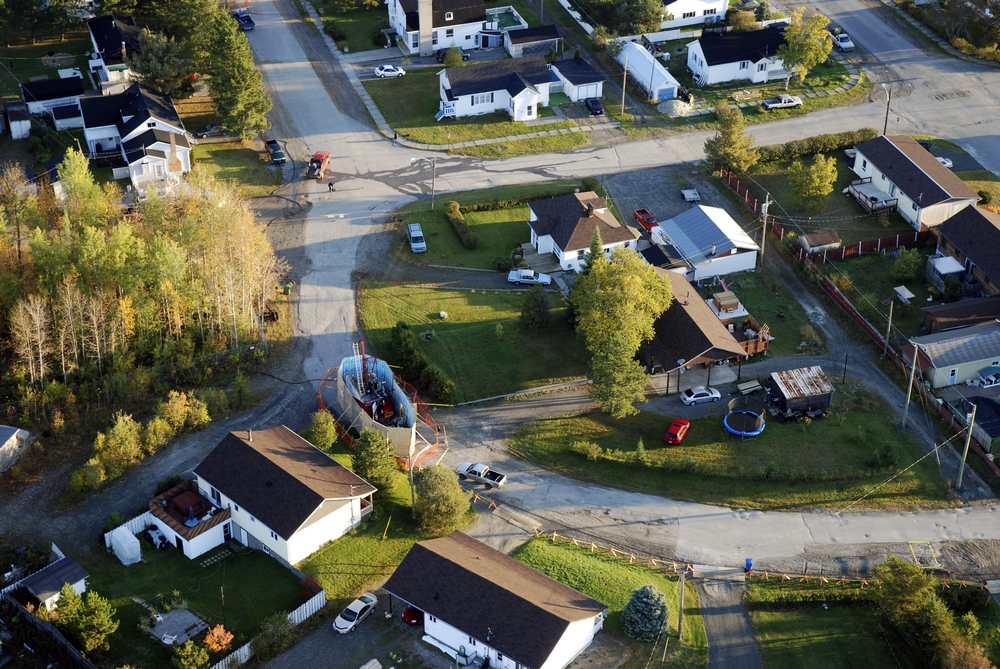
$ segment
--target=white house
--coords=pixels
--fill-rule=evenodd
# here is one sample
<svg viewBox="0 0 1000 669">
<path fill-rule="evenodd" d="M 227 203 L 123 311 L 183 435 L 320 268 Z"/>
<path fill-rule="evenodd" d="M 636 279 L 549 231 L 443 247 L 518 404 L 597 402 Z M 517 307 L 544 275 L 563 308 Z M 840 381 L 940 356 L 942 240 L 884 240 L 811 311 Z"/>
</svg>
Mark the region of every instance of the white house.
<svg viewBox="0 0 1000 669">
<path fill-rule="evenodd" d="M 664 254 L 669 258 L 679 258 L 682 262 L 672 264 L 668 269 L 683 274 L 691 283 L 707 277 L 719 276 L 755 269 L 759 247 L 730 215 L 722 208 L 698 205 L 677 216 L 660 224 L 658 229 L 654 228 L 651 236 L 655 244 L 665 250 Z"/>
<path fill-rule="evenodd" d="M 487 9 L 483 0 L 385 0 L 388 7 L 390 25 L 397 35 L 397 43 L 406 55 L 430 56 L 438 50 L 455 46 L 468 50 L 500 47 L 503 43 L 503 34 L 505 30 L 527 28 L 528 24 L 510 5 Z"/>
<path fill-rule="evenodd" d="M 551 24 L 532 28 L 526 28 L 506 31 L 503 36 L 505 49 L 512 58 L 519 58 L 524 56 L 535 55 L 546 56 L 551 50 L 559 54 L 561 38 L 555 25 Z"/>
<path fill-rule="evenodd" d="M 86 579 L 90 576 L 74 559 L 62 557 L 21 581 L 20 586 L 24 587 L 43 605 L 50 610 L 56 605 L 60 596 L 60 591 L 65 584 L 70 584 L 77 595 L 81 595 L 87 590 Z"/>
<path fill-rule="evenodd" d="M 572 101 L 581 101 L 590 98 L 600 98 L 603 93 L 604 76 L 582 58 L 561 59 L 551 64 L 551 70 L 558 78 L 562 85 L 562 90 Z"/>
<path fill-rule="evenodd" d="M 120 93 L 129 85 L 131 77 L 128 58 L 139 51 L 139 40 L 143 27 L 137 25 L 133 18 L 113 14 L 90 19 L 87 23 L 91 38 L 93 49 L 89 63 L 90 70 L 96 75 L 101 84 L 101 91 L 106 94 Z"/>
<path fill-rule="evenodd" d="M 25 430 L 9 426 L 0 425 L 0 472 L 3 472 L 10 468 L 21 456 L 28 447 L 32 441 L 31 434 Z"/>
<path fill-rule="evenodd" d="M 134 84 L 122 93 L 98 97 L 83 97 L 80 102 L 83 116 L 84 135 L 91 158 L 101 156 L 116 159 L 113 174 L 115 179 L 129 178 L 139 190 L 152 183 L 169 182 L 190 171 L 190 146 L 184 128 L 170 96 L 138 84 Z"/>
<path fill-rule="evenodd" d="M 81 78 L 77 77 L 58 78 L 20 84 L 21 97 L 27 105 L 30 114 L 37 116 L 42 115 L 57 107 L 71 105 L 76 106 L 84 92 Z"/>
<path fill-rule="evenodd" d="M 851 184 L 851 191 L 864 206 L 864 198 L 876 198 L 880 202 L 895 203 L 899 213 L 917 230 L 938 226 L 965 208 L 976 204 L 979 196 L 915 140 L 910 136 L 894 135 L 878 137 L 858 145 L 853 170 L 861 179 Z"/>
<path fill-rule="evenodd" d="M 728 4 L 725 0 L 664 0 L 664 19 L 660 25 L 660 30 L 674 30 L 685 26 L 702 25 L 722 21 L 725 17 Z"/>
<path fill-rule="evenodd" d="M 5 102 L 5 109 L 12 138 L 13 140 L 26 139 L 29 137 L 31 128 L 31 119 L 27 104 L 20 100 L 9 100 Z"/>
<path fill-rule="evenodd" d="M 761 30 L 738 33 L 703 33 L 700 38 L 687 46 L 688 52 L 687 64 L 699 86 L 706 86 L 740 80 L 748 80 L 754 83 L 765 83 L 773 79 L 784 79 L 786 74 L 777 49 L 786 42 L 783 31 L 776 28 L 766 28 Z"/>
<path fill-rule="evenodd" d="M 592 191 L 588 191 L 529 202 L 530 215 L 528 224 L 531 231 L 531 244 L 539 254 L 553 253 L 564 270 L 578 271 L 593 239 L 595 229 L 599 229 L 606 254 L 619 247 L 636 248 L 640 232 L 619 222 L 608 208 L 605 200 Z"/>
<path fill-rule="evenodd" d="M 486 661 L 492 669 L 562 669 L 583 651 L 602 628 L 607 609 L 605 605 L 460 532 L 456 532 L 444 537 L 416 543 L 382 589 L 394 597 L 424 612 L 424 640 L 457 660 L 459 664 Z"/>
<path fill-rule="evenodd" d="M 327 543 L 358 527 L 371 511 L 371 498 L 375 488 L 285 426 L 278 426 L 266 430 L 229 433 L 194 470 L 198 495 L 217 509 L 228 513 L 228 522 L 221 523 L 221 532 L 253 548 L 261 550 L 287 564 L 296 564 Z M 199 519 L 197 509 L 190 514 Z"/>
<path fill-rule="evenodd" d="M 629 76 L 645 90 L 654 103 L 675 99 L 680 85 L 677 81 L 657 59 L 640 43 L 636 41 L 629 41 L 624 43 L 616 59 L 621 64 L 628 69 Z"/>
<path fill-rule="evenodd" d="M 441 99 L 439 117 L 447 115 L 461 117 L 481 115 L 500 110 L 507 111 L 515 122 L 537 118 L 539 107 L 549 105 L 549 89 L 552 77 L 542 56 L 530 56 L 522 58 L 492 61 L 455 68 L 447 68 L 439 72 L 439 90 Z"/>
</svg>

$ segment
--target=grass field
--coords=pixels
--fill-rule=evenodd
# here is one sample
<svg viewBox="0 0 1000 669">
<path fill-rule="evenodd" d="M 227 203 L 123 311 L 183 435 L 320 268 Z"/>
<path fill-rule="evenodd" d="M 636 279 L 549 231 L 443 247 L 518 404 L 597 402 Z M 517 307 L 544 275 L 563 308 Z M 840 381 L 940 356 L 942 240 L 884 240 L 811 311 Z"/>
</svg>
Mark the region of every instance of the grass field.
<svg viewBox="0 0 1000 669">
<path fill-rule="evenodd" d="M 167 666 L 172 655 L 168 646 L 137 628 L 138 621 L 149 617 L 148 611 L 131 598 L 137 597 L 160 611 L 158 597 L 172 597 L 175 592 L 186 601 L 191 611 L 210 624 L 225 623 L 225 628 L 234 633 L 233 648 L 248 642 L 261 621 L 274 613 L 291 611 L 298 605 L 299 579 L 277 561 L 261 552 L 248 549 L 206 566 L 201 563 L 226 548 L 220 548 L 195 560 L 190 560 L 174 547 L 157 552 L 147 542 L 141 541 L 144 562 L 126 568 L 111 554 L 102 555 L 94 562 L 86 562 L 84 566 L 90 574 L 89 587 L 109 599 L 121 624 L 111 639 L 110 655 L 115 658 L 115 666 Z M 225 606 L 222 601 L 220 589 L 225 586 Z"/>
<path fill-rule="evenodd" d="M 332 36 L 336 33 L 340 33 L 336 39 L 338 44 L 345 43 L 350 52 L 366 51 L 382 47 L 374 41 L 381 28 L 389 28 L 388 16 L 384 7 L 380 5 L 361 7 L 359 2 L 348 0 L 313 0 L 312 5 L 321 15 L 326 33 Z"/>
<path fill-rule="evenodd" d="M 585 132 L 572 133 L 524 139 L 448 150 L 450 154 L 471 156 L 487 159 L 496 159 L 507 158 L 544 153 L 551 153 L 568 152 L 590 144 L 589 134 Z M 565 127 L 563 123 L 541 126 L 538 130 L 547 130 Z"/>
<path fill-rule="evenodd" d="M 601 553 L 592 553 L 587 549 L 565 544 L 551 544 L 543 539 L 535 539 L 518 548 L 512 556 L 531 567 L 607 605 L 608 615 L 604 625 L 604 631 L 625 645 L 630 654 L 622 669 L 637 669 L 648 665 L 650 654 L 654 649 L 658 658 L 662 657 L 662 639 L 655 649 L 651 643 L 632 640 L 625 635 L 621 627 L 621 613 L 633 590 L 647 584 L 652 584 L 665 594 L 669 609 L 668 624 L 670 638 L 666 653 L 667 661 L 661 665 L 658 659 L 655 666 L 695 668 L 707 666 L 707 641 L 696 590 L 692 587 L 685 588 L 684 627 L 684 640 L 678 644 L 677 639 L 679 588 L 678 578 Z"/>
<path fill-rule="evenodd" d="M 514 291 L 450 290 L 407 286 L 383 286 L 371 285 L 360 288 L 358 296 L 359 311 L 368 341 L 377 354 L 388 357 L 388 340 L 392 326 L 402 319 L 413 327 L 418 335 L 432 332 L 433 338 L 419 342 L 431 361 L 440 367 L 457 384 L 457 402 L 519 391 L 585 375 L 587 356 L 582 343 L 565 323 L 565 308 L 561 307 L 558 296 L 553 295 L 552 326 L 541 332 L 527 332 L 518 323 L 525 293 Z M 439 317 L 440 311 L 448 312 L 447 320 Z"/>
<path fill-rule="evenodd" d="M 281 184 L 281 173 L 269 167 L 259 159 L 258 152 L 245 142 L 225 142 L 223 143 L 197 144 L 192 147 L 192 156 L 194 164 L 219 180 L 234 181 L 238 186 L 239 192 L 246 197 L 266 196 Z"/>
<path fill-rule="evenodd" d="M 912 506 L 940 507 L 949 504 L 949 495 L 930 457 L 890 481 L 887 469 L 871 469 L 867 460 L 878 446 L 895 443 L 900 468 L 910 465 L 925 455 L 908 435 L 894 430 L 895 416 L 874 392 L 856 387 L 850 380 L 846 386 L 838 384 L 828 417 L 810 422 L 784 424 L 769 416 L 762 436 L 743 441 L 724 432 L 721 415 L 691 420 L 691 430 L 681 446 L 667 446 L 661 439 L 671 418 L 647 412 L 619 421 L 597 412 L 572 417 L 538 420 L 524 424 L 507 444 L 513 452 L 532 461 L 579 478 L 619 488 L 656 494 L 676 499 L 737 508 L 785 510 L 816 507 L 833 508 L 844 506 L 868 494 L 859 506 L 877 508 Z M 603 449 L 600 458 L 592 461 L 570 450 L 571 444 L 581 441 L 593 442 Z M 643 440 L 649 466 L 634 462 L 638 440 Z"/>
<path fill-rule="evenodd" d="M 200 96 L 174 101 L 175 107 L 186 129 L 192 133 L 200 127 L 219 121 L 216 105 L 213 99 L 209 97 Z"/>
<path fill-rule="evenodd" d="M 956 172 L 955 174 L 972 189 L 977 192 L 982 191 L 986 191 L 990 193 L 992 197 L 991 205 L 995 208 L 1000 204 L 1000 178 L 988 170 L 975 170 L 977 171 Z"/>
<path fill-rule="evenodd" d="M 36 77 L 46 76 L 53 79 L 58 78 L 58 69 L 77 67 L 84 73 L 83 86 L 86 91 L 93 88 L 90 78 L 85 75 L 88 70 L 87 52 L 92 46 L 86 31 L 81 35 L 71 35 L 64 41 L 42 42 L 32 46 L 17 46 L 0 49 L 0 62 L 5 63 L 0 69 L 0 95 L 20 97 L 19 83 L 25 83 Z M 67 53 L 74 57 L 72 62 L 55 65 L 46 65 L 41 58 L 51 53 Z"/>
</svg>

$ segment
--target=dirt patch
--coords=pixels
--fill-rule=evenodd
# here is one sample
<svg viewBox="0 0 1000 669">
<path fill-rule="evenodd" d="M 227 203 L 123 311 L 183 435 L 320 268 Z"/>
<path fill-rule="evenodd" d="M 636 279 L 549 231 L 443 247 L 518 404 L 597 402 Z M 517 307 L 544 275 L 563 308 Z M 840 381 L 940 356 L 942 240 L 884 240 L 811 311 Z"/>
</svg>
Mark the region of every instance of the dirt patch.
<svg viewBox="0 0 1000 669">
<path fill-rule="evenodd" d="M 76 57 L 67 53 L 60 52 L 50 55 L 42 56 L 42 64 L 47 67 L 66 67 L 72 64 Z"/>
</svg>

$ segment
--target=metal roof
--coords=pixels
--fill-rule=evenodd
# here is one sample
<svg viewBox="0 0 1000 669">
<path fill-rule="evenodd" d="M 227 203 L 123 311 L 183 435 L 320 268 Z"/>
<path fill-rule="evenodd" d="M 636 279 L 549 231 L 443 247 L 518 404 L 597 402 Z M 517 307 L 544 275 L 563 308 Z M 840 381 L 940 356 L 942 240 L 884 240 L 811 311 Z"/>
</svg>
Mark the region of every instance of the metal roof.
<svg viewBox="0 0 1000 669">
<path fill-rule="evenodd" d="M 1000 359 L 1000 324 L 994 322 L 913 338 L 911 342 L 918 345 L 935 368 L 944 368 L 977 361 L 990 361 Z"/>
<path fill-rule="evenodd" d="M 775 372 L 771 373 L 771 381 L 786 399 L 803 398 L 833 393 L 834 389 L 831 383 L 819 365 L 804 368 Z"/>
<path fill-rule="evenodd" d="M 731 216 L 722 208 L 698 205 L 660 224 L 662 231 L 672 244 L 693 266 L 713 257 L 727 255 L 734 249 L 759 250 L 758 246 Z"/>
</svg>

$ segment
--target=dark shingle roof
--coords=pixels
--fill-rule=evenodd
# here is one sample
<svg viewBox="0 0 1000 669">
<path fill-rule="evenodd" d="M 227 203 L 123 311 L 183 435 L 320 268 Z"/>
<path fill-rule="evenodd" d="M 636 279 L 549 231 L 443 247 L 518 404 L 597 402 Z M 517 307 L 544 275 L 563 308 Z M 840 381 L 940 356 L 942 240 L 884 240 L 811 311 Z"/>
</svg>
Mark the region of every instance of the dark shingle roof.
<svg viewBox="0 0 1000 669">
<path fill-rule="evenodd" d="M 81 110 L 78 104 L 72 104 L 70 105 L 65 105 L 52 108 L 51 111 L 54 119 L 58 120 L 62 120 L 81 117 Z"/>
<path fill-rule="evenodd" d="M 969 205 L 951 217 L 938 227 L 939 233 L 977 266 L 996 284 L 1000 285 L 1000 216 Z"/>
<path fill-rule="evenodd" d="M 690 363 L 731 359 L 743 355 L 744 351 L 737 341 L 688 281 L 679 272 L 657 269 L 657 273 L 669 279 L 673 294 L 673 300 L 670 306 L 654 323 L 654 336 L 647 346 L 652 358 L 666 370 L 676 369 L 678 359 L 683 359 Z"/>
<path fill-rule="evenodd" d="M 964 299 L 954 303 L 937 305 L 923 308 L 925 326 L 929 332 L 939 332 L 989 322 L 1000 318 L 1000 296 L 991 296 L 971 299 Z"/>
<path fill-rule="evenodd" d="M 144 29 L 137 25 L 132 17 L 113 15 L 107 15 L 88 20 L 88 27 L 93 36 L 99 52 L 101 52 L 105 65 L 109 66 L 125 64 L 122 55 L 122 42 L 126 48 L 126 57 L 139 50 L 139 37 Z"/>
<path fill-rule="evenodd" d="M 599 228 L 604 245 L 638 239 L 639 233 L 635 230 L 618 222 L 607 206 L 606 200 L 597 196 L 593 191 L 589 191 L 529 202 L 530 209 L 538 219 L 528 223 L 538 236 L 549 235 L 562 251 L 577 251 L 589 248 L 595 228 Z M 588 204 L 593 205 L 594 211 L 588 216 Z"/>
<path fill-rule="evenodd" d="M 22 581 L 21 585 L 26 588 L 40 601 L 44 601 L 60 591 L 65 583 L 74 584 L 89 577 L 87 573 L 74 559 L 63 557 Z"/>
<path fill-rule="evenodd" d="M 5 102 L 5 108 L 8 118 L 11 123 L 19 121 L 30 121 L 30 114 L 25 102 L 18 100 L 10 100 Z"/>
<path fill-rule="evenodd" d="M 485 5 L 483 0 L 433 0 L 432 8 L 433 22 L 433 28 L 437 29 L 477 22 L 484 22 L 486 18 Z M 419 23 L 418 4 L 417 0 L 400 0 L 400 5 L 406 15 L 407 31 L 419 31 Z M 444 19 L 448 12 L 452 13 L 453 17 L 451 21 Z"/>
<path fill-rule="evenodd" d="M 679 251 L 670 244 L 653 244 L 639 253 L 647 262 L 655 267 L 666 268 L 664 269 L 687 267 L 688 263 L 683 258 Z"/>
<path fill-rule="evenodd" d="M 173 133 L 156 129 L 151 129 L 124 143 L 124 147 L 126 152 L 152 145 L 158 142 L 162 142 L 169 145 L 171 141 L 171 135 L 175 136 L 176 146 L 184 148 L 190 148 L 190 145 L 185 135 L 178 133 Z"/>
<path fill-rule="evenodd" d="M 90 128 L 101 126 L 116 125 L 121 138 L 153 118 L 173 126 L 183 129 L 183 125 L 170 97 L 158 91 L 139 84 L 134 84 L 118 95 L 85 97 L 81 98 L 81 104 L 85 125 Z M 132 117 L 124 122 L 123 117 Z"/>
<path fill-rule="evenodd" d="M 961 409 L 970 413 L 972 409 L 971 404 L 976 404 L 976 417 L 975 426 L 985 432 L 993 439 L 1000 437 L 1000 406 L 995 399 L 978 395 L 966 397 L 967 401 L 962 403 Z"/>
<path fill-rule="evenodd" d="M 954 198 L 976 198 L 976 193 L 949 170 L 939 163 L 933 155 L 909 136 L 894 135 L 878 137 L 858 145 L 856 149 L 901 190 L 922 208 Z"/>
<path fill-rule="evenodd" d="M 770 58 L 776 55 L 779 47 L 785 43 L 783 31 L 771 29 L 765 29 L 748 32 L 738 33 L 711 33 L 703 34 L 698 40 L 701 46 L 706 62 L 709 66 L 744 61 L 757 62 L 765 58 Z"/>
<path fill-rule="evenodd" d="M 253 431 L 251 442 L 248 433 L 229 433 L 193 471 L 287 540 L 317 509 L 327 499 L 345 500 L 366 495 L 374 491 L 374 487 L 341 465 L 285 426 L 278 426 L 267 430 Z"/>
<path fill-rule="evenodd" d="M 545 60 L 540 56 L 531 56 L 519 59 L 507 59 L 446 69 L 452 95 L 456 97 L 489 92 L 505 89 L 513 97 L 527 88 L 551 81 Z"/>
<path fill-rule="evenodd" d="M 508 31 L 507 34 L 512 44 L 519 44 L 546 41 L 559 38 L 559 34 L 555 25 L 548 25 Z"/>
<path fill-rule="evenodd" d="M 543 665 L 571 623 L 592 618 L 607 610 L 605 605 L 555 580 L 460 532 L 455 532 L 447 536 L 415 544 L 385 585 L 384 590 L 480 641 L 489 644 L 522 665 L 536 669 Z"/>
<path fill-rule="evenodd" d="M 76 77 L 66 78 L 24 83 L 20 85 L 22 98 L 27 102 L 36 102 L 74 96 L 83 96 L 82 78 Z"/>
<path fill-rule="evenodd" d="M 86 96 L 79 99 L 85 126 L 90 128 L 115 125 L 121 121 L 121 104 L 120 95 L 109 95 L 105 96 Z"/>
<path fill-rule="evenodd" d="M 605 80 L 604 76 L 582 58 L 579 59 L 574 58 L 556 61 L 553 65 L 559 72 L 564 77 L 575 85 L 580 85 L 601 82 Z"/>
</svg>

